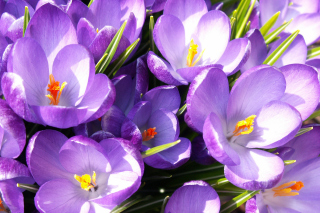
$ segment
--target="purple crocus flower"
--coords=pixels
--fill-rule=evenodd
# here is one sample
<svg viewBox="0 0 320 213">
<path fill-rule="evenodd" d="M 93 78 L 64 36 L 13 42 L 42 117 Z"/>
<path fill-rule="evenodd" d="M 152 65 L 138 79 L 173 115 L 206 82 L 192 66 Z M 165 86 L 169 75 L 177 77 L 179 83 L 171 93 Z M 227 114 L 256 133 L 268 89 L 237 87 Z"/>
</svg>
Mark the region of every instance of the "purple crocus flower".
<svg viewBox="0 0 320 213">
<path fill-rule="evenodd" d="M 191 144 L 192 145 L 191 158 L 189 159 L 193 160 L 198 163 L 204 165 L 208 165 L 212 164 L 217 161 L 210 155 L 210 154 L 209 150 L 208 150 L 202 136 L 203 135 L 195 137 Z"/>
<path fill-rule="evenodd" d="M 113 103 L 115 94 L 113 85 L 106 75 L 100 74 L 95 75 L 95 68 L 92 56 L 83 46 L 75 44 L 66 46 L 59 51 L 56 56 L 51 67 L 48 66 L 49 61 L 46 56 L 45 52 L 41 47 L 38 42 L 31 38 L 22 38 L 15 43 L 10 54 L 8 62 L 8 72 L 3 75 L 2 82 L 2 88 L 4 95 L 10 106 L 17 114 L 27 121 L 62 128 L 66 128 L 78 125 L 82 123 L 97 119 L 103 115 Z"/>
<path fill-rule="evenodd" d="M 39 190 L 35 197 L 35 202 L 37 209 L 41 212 L 109 212 L 116 206 L 129 197 L 140 187 L 143 170 L 143 162 L 140 154 L 130 147 L 128 143 L 122 139 L 109 139 L 103 140 L 99 143 L 93 140 L 83 136 L 75 136 L 69 139 L 59 132 L 51 130 L 45 130 L 35 134 L 30 140 L 27 150 L 27 164 L 35 180 L 40 186 Z"/>
<path fill-rule="evenodd" d="M 77 26 L 77 34 L 79 43 L 87 47 L 92 53 L 96 62 L 101 58 L 114 36 L 124 21 L 128 20 L 122 37 L 114 57 L 116 58 L 132 43 L 139 37 L 145 19 L 146 11 L 144 3 L 144 0 L 95 0 L 91 5 L 85 17 L 80 19 Z"/>
<path fill-rule="evenodd" d="M 279 183 L 271 189 L 263 190 L 253 198 L 248 201 L 246 205 L 246 212 L 252 213 L 261 212 L 261 213 L 268 212 L 316 212 L 320 211 L 320 206 L 319 202 L 320 196 L 319 192 L 320 190 L 319 178 L 320 168 L 320 158 L 318 157 L 320 153 L 320 127 L 318 126 L 312 130 L 294 139 L 277 150 L 284 161 L 285 160 L 296 160 L 296 163 L 286 166 L 284 172 L 283 177 Z"/>
<path fill-rule="evenodd" d="M 265 24 L 271 17 L 271 16 L 280 11 L 281 13 L 274 27 L 280 26 L 284 21 L 288 21 L 293 18 L 293 20 L 290 24 L 285 30 L 287 32 L 293 32 L 300 29 L 300 33 L 304 38 L 308 46 L 318 40 L 320 36 L 320 13 L 318 12 L 319 4 L 319 0 L 307 0 L 303 1 L 295 0 L 280 0 L 282 1 L 274 0 L 261 0 L 260 3 L 261 25 Z"/>
<path fill-rule="evenodd" d="M 246 61 L 250 53 L 250 42 L 245 38 L 236 39 L 229 42 L 230 36 L 230 22 L 228 17 L 222 12 L 218 10 L 213 10 L 208 12 L 207 6 L 204 0 L 192 0 L 188 1 L 180 0 L 168 0 L 163 11 L 164 15 L 159 18 L 155 25 L 153 34 L 155 43 L 161 53 L 167 61 L 162 59 L 150 51 L 148 57 L 148 66 L 152 73 L 160 80 L 168 84 L 176 85 L 187 84 L 193 80 L 195 76 L 205 69 L 215 66 L 222 68 L 227 75 L 231 75 L 241 68 Z"/>
<path fill-rule="evenodd" d="M 13 111 L 9 106 L 4 100 L 0 100 L 0 139 L 1 143 L 0 148 L 0 156 L 3 157 L 12 158 L 16 158 L 20 155 L 23 150 L 26 143 L 26 131 L 24 123 L 22 119 L 16 114 Z"/>
<path fill-rule="evenodd" d="M 220 200 L 218 195 L 214 189 L 207 183 L 203 181 L 191 181 L 186 183 L 181 187 L 176 190 L 170 198 L 165 208 L 165 213 L 174 213 L 178 212 L 191 213 L 199 212 L 208 213 L 218 213 L 220 209 Z"/>
<path fill-rule="evenodd" d="M 165 5 L 167 1 L 168 0 L 147 0 L 143 1 L 145 2 L 146 9 L 151 10 L 151 13 L 155 13 L 163 10 Z"/>
<path fill-rule="evenodd" d="M 218 161 L 225 165 L 225 176 L 230 182 L 239 187 L 251 190 L 270 188 L 280 181 L 284 167 L 283 161 L 277 156 L 265 151 L 256 148 L 270 149 L 284 144 L 294 137 L 301 125 L 301 117 L 308 116 L 312 113 L 316 105 L 311 109 L 299 108 L 310 99 L 319 100 L 320 88 L 317 78 L 317 72 L 312 68 L 306 65 L 288 65 L 280 72 L 275 68 L 264 65 L 255 67 L 241 75 L 230 92 L 227 77 L 220 69 L 214 68 L 209 71 L 204 71 L 196 77 L 189 89 L 187 100 L 187 109 L 191 124 L 194 128 L 203 133 L 204 140 L 211 155 Z M 313 84 L 309 89 L 305 90 L 307 84 Z"/>
<path fill-rule="evenodd" d="M 17 183 L 31 184 L 35 183 L 29 171 L 28 167 L 13 159 L 0 157 L 0 172 L 1 176 L 0 181 L 0 197 L 1 195 L 0 204 L 0 211 L 16 213 L 24 212 L 24 199 L 22 194 L 23 190 L 17 187 Z"/>
</svg>

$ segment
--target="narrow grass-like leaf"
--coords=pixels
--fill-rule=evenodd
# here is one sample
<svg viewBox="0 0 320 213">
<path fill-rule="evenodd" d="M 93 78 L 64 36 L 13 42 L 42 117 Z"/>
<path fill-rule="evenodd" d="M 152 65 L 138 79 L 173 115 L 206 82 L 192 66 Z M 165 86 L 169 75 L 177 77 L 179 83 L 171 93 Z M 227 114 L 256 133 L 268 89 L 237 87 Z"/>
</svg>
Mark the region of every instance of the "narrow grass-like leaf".
<svg viewBox="0 0 320 213">
<path fill-rule="evenodd" d="M 312 127 L 309 127 L 305 128 L 301 128 L 295 136 L 296 137 L 297 137 L 312 130 L 314 128 Z"/>
<path fill-rule="evenodd" d="M 310 120 L 316 118 L 318 116 L 320 116 L 320 110 L 319 110 L 317 111 L 316 111 L 309 116 L 306 120 Z"/>
<path fill-rule="evenodd" d="M 155 52 L 155 45 L 153 37 L 154 23 L 155 25 L 154 21 L 154 17 L 152 16 L 150 16 L 149 27 L 149 31 L 150 47 L 151 51 Z M 157 54 L 156 52 L 155 54 Z"/>
<path fill-rule="evenodd" d="M 27 6 L 25 6 L 24 20 L 23 27 L 23 37 L 24 37 L 27 26 L 30 20 L 30 16 L 29 11 Z"/>
<path fill-rule="evenodd" d="M 113 57 L 115 53 L 120 41 L 124 31 L 127 21 L 124 21 L 124 22 L 118 31 L 113 38 L 109 45 L 104 54 L 95 67 L 96 73 L 101 73 L 107 68 Z"/>
<path fill-rule="evenodd" d="M 105 73 L 109 73 L 107 74 L 109 78 L 117 72 L 121 67 L 130 55 L 137 45 L 139 43 L 140 39 L 139 37 L 135 42 L 134 42 L 123 52 L 121 54 L 107 69 Z"/>
<path fill-rule="evenodd" d="M 269 44 L 274 41 L 274 40 L 287 26 L 291 23 L 292 19 L 290 21 L 283 24 L 269 34 L 265 36 L 264 35 L 265 43 L 268 44 Z"/>
<path fill-rule="evenodd" d="M 241 37 L 242 37 L 250 30 L 251 22 L 252 21 L 248 21 L 248 22 L 243 32 Z"/>
<path fill-rule="evenodd" d="M 277 20 L 280 14 L 280 11 L 276 13 L 260 28 L 260 31 L 262 35 L 262 36 L 266 36 L 272 27 L 273 27 Z"/>
<path fill-rule="evenodd" d="M 182 115 L 187 108 L 187 106 L 185 103 L 178 111 L 176 115 L 178 116 Z"/>
<path fill-rule="evenodd" d="M 242 36 L 245 29 L 248 21 L 251 14 L 256 1 L 257 0 L 254 0 L 249 8 L 249 9 L 246 13 L 246 14 L 243 19 L 240 19 L 238 23 L 239 23 L 239 29 L 237 31 L 235 39 L 236 38 L 240 38 Z"/>
<path fill-rule="evenodd" d="M 210 183 L 212 187 L 216 188 L 214 187 L 220 187 L 230 182 L 225 178 L 222 178 L 217 180 L 213 183 Z"/>
<path fill-rule="evenodd" d="M 237 20 L 236 18 L 232 17 L 231 20 L 231 31 L 230 40 L 233 40 L 235 37 L 236 36 Z"/>
<path fill-rule="evenodd" d="M 245 202 L 251 198 L 256 194 L 260 192 L 258 191 L 247 191 L 234 198 L 230 201 L 222 205 L 221 204 L 220 213 L 229 213 L 236 209 L 237 208 Z"/>
<path fill-rule="evenodd" d="M 144 158 L 145 158 L 157 153 L 158 153 L 174 146 L 180 142 L 180 140 L 177 140 L 177 141 L 170 143 L 162 145 L 155 147 L 152 148 L 146 151 L 141 153 L 143 159 Z"/>
<path fill-rule="evenodd" d="M 160 213 L 164 213 L 165 209 L 166 206 L 169 200 L 169 196 L 168 196 L 164 198 L 161 209 Z"/>
<path fill-rule="evenodd" d="M 34 185 L 30 184 L 27 184 L 17 183 L 17 187 L 18 187 L 25 190 L 29 191 L 33 193 L 36 193 L 38 191 L 39 187 L 39 186 Z"/>
<path fill-rule="evenodd" d="M 310 59 L 315 57 L 319 55 L 320 55 L 320 47 L 318 47 L 308 50 L 307 58 Z"/>
<path fill-rule="evenodd" d="M 90 0 L 89 4 L 88 2 L 88 7 L 90 7 L 94 0 Z"/>
<path fill-rule="evenodd" d="M 117 206 L 110 212 L 113 213 L 120 213 L 124 211 L 134 205 L 142 201 L 146 200 L 146 198 L 133 198 L 135 199 L 130 198 L 128 199 L 123 202 L 118 206 Z"/>
<path fill-rule="evenodd" d="M 292 164 L 296 162 L 296 160 L 285 160 L 284 163 L 284 165 L 288 165 Z"/>
<path fill-rule="evenodd" d="M 281 56 L 293 41 L 299 33 L 299 30 L 298 30 L 293 33 L 284 41 L 271 53 L 263 63 L 264 64 L 266 64 L 272 66 Z"/>
<path fill-rule="evenodd" d="M 250 5 L 251 0 L 241 0 L 241 3 L 240 1 L 238 8 L 237 6 L 237 11 L 236 18 L 238 21 L 238 23 L 242 23 L 243 20 L 247 12 Z M 237 27 L 237 31 L 239 30 L 240 26 L 239 24 Z"/>
</svg>

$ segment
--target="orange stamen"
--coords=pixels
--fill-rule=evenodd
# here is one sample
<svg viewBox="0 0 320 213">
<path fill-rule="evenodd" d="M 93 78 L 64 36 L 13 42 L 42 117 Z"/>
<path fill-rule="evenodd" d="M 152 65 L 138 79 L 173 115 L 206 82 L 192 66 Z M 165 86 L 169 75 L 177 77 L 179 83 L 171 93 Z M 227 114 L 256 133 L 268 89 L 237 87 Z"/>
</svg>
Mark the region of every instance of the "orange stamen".
<svg viewBox="0 0 320 213">
<path fill-rule="evenodd" d="M 293 181 L 286 183 L 272 189 L 275 193 L 274 192 L 274 197 L 281 196 L 295 196 L 300 194 L 297 192 L 292 192 L 293 190 L 298 191 L 300 191 L 303 186 L 304 188 L 304 186 L 303 182 L 299 181 L 298 182 L 294 181 Z"/>
<path fill-rule="evenodd" d="M 0 212 L 5 211 L 3 212 L 8 212 L 8 211 L 4 206 L 3 202 L 0 197 Z"/>
<path fill-rule="evenodd" d="M 233 136 L 237 136 L 245 134 L 248 134 L 252 132 L 254 128 L 253 127 L 254 120 L 256 116 L 257 115 L 252 115 L 250 116 L 244 120 L 238 121 L 235 127 L 235 129 L 233 133 Z M 248 130 L 245 130 L 246 129 Z"/>
<path fill-rule="evenodd" d="M 48 85 L 48 89 L 46 90 L 50 92 L 50 94 L 46 95 L 50 100 L 50 105 L 58 105 L 59 103 L 59 101 L 62 91 L 66 85 L 68 83 L 64 82 L 62 84 L 60 88 L 60 83 L 59 81 L 55 81 L 54 77 L 51 73 L 49 77 L 50 83 Z"/>
<path fill-rule="evenodd" d="M 147 141 L 153 139 L 154 137 L 157 133 L 156 130 L 155 132 L 156 127 L 152 128 L 147 129 L 149 130 L 144 130 L 144 132 L 142 134 L 143 141 Z"/>
</svg>

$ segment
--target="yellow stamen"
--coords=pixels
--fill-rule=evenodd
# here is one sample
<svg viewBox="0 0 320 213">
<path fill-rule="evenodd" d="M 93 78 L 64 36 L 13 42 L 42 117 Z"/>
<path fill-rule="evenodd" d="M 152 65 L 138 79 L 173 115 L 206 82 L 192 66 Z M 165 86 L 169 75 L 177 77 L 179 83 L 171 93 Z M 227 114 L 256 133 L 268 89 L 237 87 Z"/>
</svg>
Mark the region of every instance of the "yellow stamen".
<svg viewBox="0 0 320 213">
<path fill-rule="evenodd" d="M 153 139 L 154 137 L 157 133 L 156 130 L 155 132 L 156 127 L 152 128 L 147 129 L 149 130 L 144 130 L 144 132 L 142 134 L 143 141 L 147 141 Z"/>
<path fill-rule="evenodd" d="M 50 94 L 46 95 L 50 100 L 50 105 L 58 105 L 59 103 L 59 101 L 62 91 L 67 84 L 66 82 L 63 82 L 60 88 L 60 83 L 59 81 L 55 81 L 54 77 L 51 73 L 49 77 L 50 83 L 48 85 L 48 89 L 46 90 L 50 92 Z"/>
<path fill-rule="evenodd" d="M 90 189 L 95 187 L 96 185 L 96 174 L 94 170 L 93 173 L 92 178 L 91 180 L 91 176 L 87 174 L 82 175 L 81 177 L 75 174 L 74 177 L 77 181 L 81 183 L 81 188 L 87 191 L 91 190 Z"/>
<path fill-rule="evenodd" d="M 193 38 L 190 43 L 190 46 L 188 52 L 187 61 L 187 65 L 188 67 L 192 67 L 195 66 L 195 65 L 201 58 L 204 52 L 204 49 L 193 63 L 193 60 L 195 56 L 198 52 L 197 51 L 198 45 L 194 43 Z"/>
<path fill-rule="evenodd" d="M 97 27 L 96 32 L 99 33 L 99 29 Z"/>
<path fill-rule="evenodd" d="M 293 190 L 298 191 L 300 191 L 303 186 L 304 188 L 304 186 L 303 182 L 299 181 L 298 182 L 294 181 L 293 181 L 286 183 L 272 189 L 275 193 L 274 192 L 274 197 L 281 196 L 295 196 L 300 194 L 297 192 L 292 192 Z"/>
<path fill-rule="evenodd" d="M 252 115 L 250 116 L 244 120 L 238 121 L 235 127 L 235 129 L 233 133 L 233 136 L 237 136 L 245 134 L 249 134 L 253 131 L 254 127 L 253 126 L 254 120 L 256 116 L 257 115 Z M 248 130 L 245 130 L 246 129 Z"/>
</svg>

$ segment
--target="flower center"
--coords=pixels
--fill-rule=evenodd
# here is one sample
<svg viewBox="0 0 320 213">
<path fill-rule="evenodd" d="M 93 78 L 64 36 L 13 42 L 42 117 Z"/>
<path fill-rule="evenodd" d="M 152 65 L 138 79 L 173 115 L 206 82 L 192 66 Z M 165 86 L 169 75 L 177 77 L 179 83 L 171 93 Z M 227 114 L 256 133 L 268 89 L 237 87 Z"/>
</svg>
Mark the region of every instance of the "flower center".
<svg viewBox="0 0 320 213">
<path fill-rule="evenodd" d="M 233 132 L 233 136 L 237 136 L 245 134 L 248 134 L 252 132 L 254 128 L 253 127 L 254 120 L 256 116 L 257 115 L 252 115 L 250 116 L 244 120 L 238 121 Z"/>
<path fill-rule="evenodd" d="M 96 174 L 94 170 L 93 172 L 92 179 L 91 176 L 89 174 L 85 174 L 81 176 L 81 177 L 75 174 L 74 177 L 77 181 L 81 183 L 81 188 L 87 191 L 91 190 L 92 188 L 96 189 L 97 188 L 96 179 Z"/>
<path fill-rule="evenodd" d="M 272 189 L 273 192 L 274 190 L 274 197 L 281 196 L 294 196 L 299 195 L 299 193 L 295 191 L 300 191 L 303 186 L 304 188 L 304 186 L 303 182 L 299 181 L 298 182 L 294 181 L 293 181 L 286 183 Z"/>
<path fill-rule="evenodd" d="M 150 128 L 146 130 L 144 130 L 144 132 L 142 134 L 142 139 L 143 141 L 147 141 L 153 139 L 154 137 L 157 133 L 156 130 L 155 132 L 156 127 L 152 128 Z"/>
<path fill-rule="evenodd" d="M 1 199 L 0 197 L 0 212 L 9 212 L 5 207 L 2 200 Z"/>
<path fill-rule="evenodd" d="M 59 101 L 62 91 L 67 84 L 66 82 L 63 82 L 60 88 L 60 83 L 59 81 L 55 81 L 54 77 L 51 73 L 49 77 L 50 83 L 49 82 L 48 87 L 47 91 L 48 91 L 51 93 L 45 96 L 48 97 L 50 101 L 50 105 L 58 105 L 59 103 Z"/>
<path fill-rule="evenodd" d="M 192 67 L 195 66 L 195 65 L 201 58 L 204 52 L 204 50 L 201 52 L 197 59 L 193 62 L 193 60 L 195 56 L 198 52 L 197 51 L 198 45 L 194 43 L 193 38 L 190 43 L 189 49 L 188 52 L 187 61 L 187 65 L 188 67 Z"/>
</svg>

